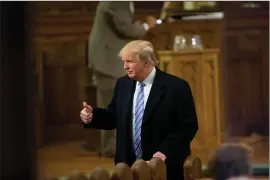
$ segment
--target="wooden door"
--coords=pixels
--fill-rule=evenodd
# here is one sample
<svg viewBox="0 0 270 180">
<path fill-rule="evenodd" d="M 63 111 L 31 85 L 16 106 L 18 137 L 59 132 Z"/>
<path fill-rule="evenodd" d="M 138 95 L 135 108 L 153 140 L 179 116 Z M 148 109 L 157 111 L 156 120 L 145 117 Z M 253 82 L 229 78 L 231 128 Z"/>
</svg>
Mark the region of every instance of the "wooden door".
<svg viewBox="0 0 270 180">
<path fill-rule="evenodd" d="M 82 129 L 79 113 L 82 107 L 82 102 L 85 101 L 86 97 L 85 91 L 87 66 L 85 64 L 85 39 L 76 40 L 54 44 L 40 48 L 39 55 L 40 57 L 38 65 L 39 69 L 39 92 L 40 106 L 39 114 L 40 118 L 38 124 L 37 123 L 38 129 L 39 139 L 45 139 L 44 142 L 49 142 L 67 140 L 82 139 L 84 131 Z"/>
</svg>

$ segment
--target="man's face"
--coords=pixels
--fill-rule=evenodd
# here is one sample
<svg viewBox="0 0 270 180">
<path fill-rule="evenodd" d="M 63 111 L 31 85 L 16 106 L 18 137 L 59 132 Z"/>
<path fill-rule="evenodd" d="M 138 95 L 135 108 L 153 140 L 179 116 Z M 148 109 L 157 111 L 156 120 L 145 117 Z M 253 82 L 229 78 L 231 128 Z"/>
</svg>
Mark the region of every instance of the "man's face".
<svg viewBox="0 0 270 180">
<path fill-rule="evenodd" d="M 138 80 L 138 81 L 143 80 L 146 64 L 145 62 L 140 60 L 131 54 L 129 53 L 125 53 L 124 55 L 123 53 L 122 59 L 124 63 L 124 68 L 126 71 L 128 76 L 133 79 Z"/>
</svg>

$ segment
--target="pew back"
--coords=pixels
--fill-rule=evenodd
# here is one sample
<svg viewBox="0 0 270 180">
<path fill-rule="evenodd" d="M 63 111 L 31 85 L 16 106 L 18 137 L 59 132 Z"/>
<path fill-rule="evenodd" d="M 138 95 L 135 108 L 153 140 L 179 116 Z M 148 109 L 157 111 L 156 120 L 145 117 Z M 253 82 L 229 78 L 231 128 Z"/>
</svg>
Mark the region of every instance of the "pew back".
<svg viewBox="0 0 270 180">
<path fill-rule="evenodd" d="M 51 175 L 47 176 L 44 180 L 166 180 L 166 164 L 161 159 L 157 158 L 153 158 L 149 161 L 139 160 L 135 161 L 131 167 L 124 163 L 120 163 L 116 165 L 114 169 L 110 171 L 103 168 L 98 167 L 94 169 L 87 175 L 82 173 L 78 171 L 74 171 L 66 178 L 57 178 Z M 202 166 L 201 161 L 198 157 L 190 155 L 186 160 L 184 164 L 184 180 L 192 180 L 199 179 L 203 177 L 202 172 Z"/>
</svg>

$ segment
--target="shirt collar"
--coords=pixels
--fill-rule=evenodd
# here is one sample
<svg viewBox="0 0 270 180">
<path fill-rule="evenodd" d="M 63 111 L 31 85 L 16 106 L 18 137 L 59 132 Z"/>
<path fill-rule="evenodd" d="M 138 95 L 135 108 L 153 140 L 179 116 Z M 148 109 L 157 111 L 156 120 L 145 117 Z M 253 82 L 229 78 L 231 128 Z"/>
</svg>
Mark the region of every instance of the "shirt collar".
<svg viewBox="0 0 270 180">
<path fill-rule="evenodd" d="M 154 67 L 151 72 L 148 76 L 143 82 L 144 82 L 146 86 L 151 85 L 152 85 L 156 74 L 156 68 Z M 138 81 L 137 84 L 138 85 L 139 85 Z"/>
</svg>

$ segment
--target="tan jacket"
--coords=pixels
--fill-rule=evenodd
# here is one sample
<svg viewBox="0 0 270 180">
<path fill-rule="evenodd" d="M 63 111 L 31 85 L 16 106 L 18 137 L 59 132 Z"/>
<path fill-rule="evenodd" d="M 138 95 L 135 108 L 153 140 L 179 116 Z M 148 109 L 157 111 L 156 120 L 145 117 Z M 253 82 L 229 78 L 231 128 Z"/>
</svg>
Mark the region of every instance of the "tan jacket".
<svg viewBox="0 0 270 180">
<path fill-rule="evenodd" d="M 98 4 L 94 21 L 91 33 L 89 37 L 88 54 L 89 67 L 96 71 L 110 76 L 117 77 L 123 76 L 125 72 L 123 68 L 123 63 L 118 56 L 119 51 L 130 41 L 135 39 L 139 39 L 143 37 L 146 33 L 146 31 L 142 25 L 138 24 L 134 24 L 134 16 L 130 8 L 130 2 L 126 1 L 103 1 Z"/>
</svg>

